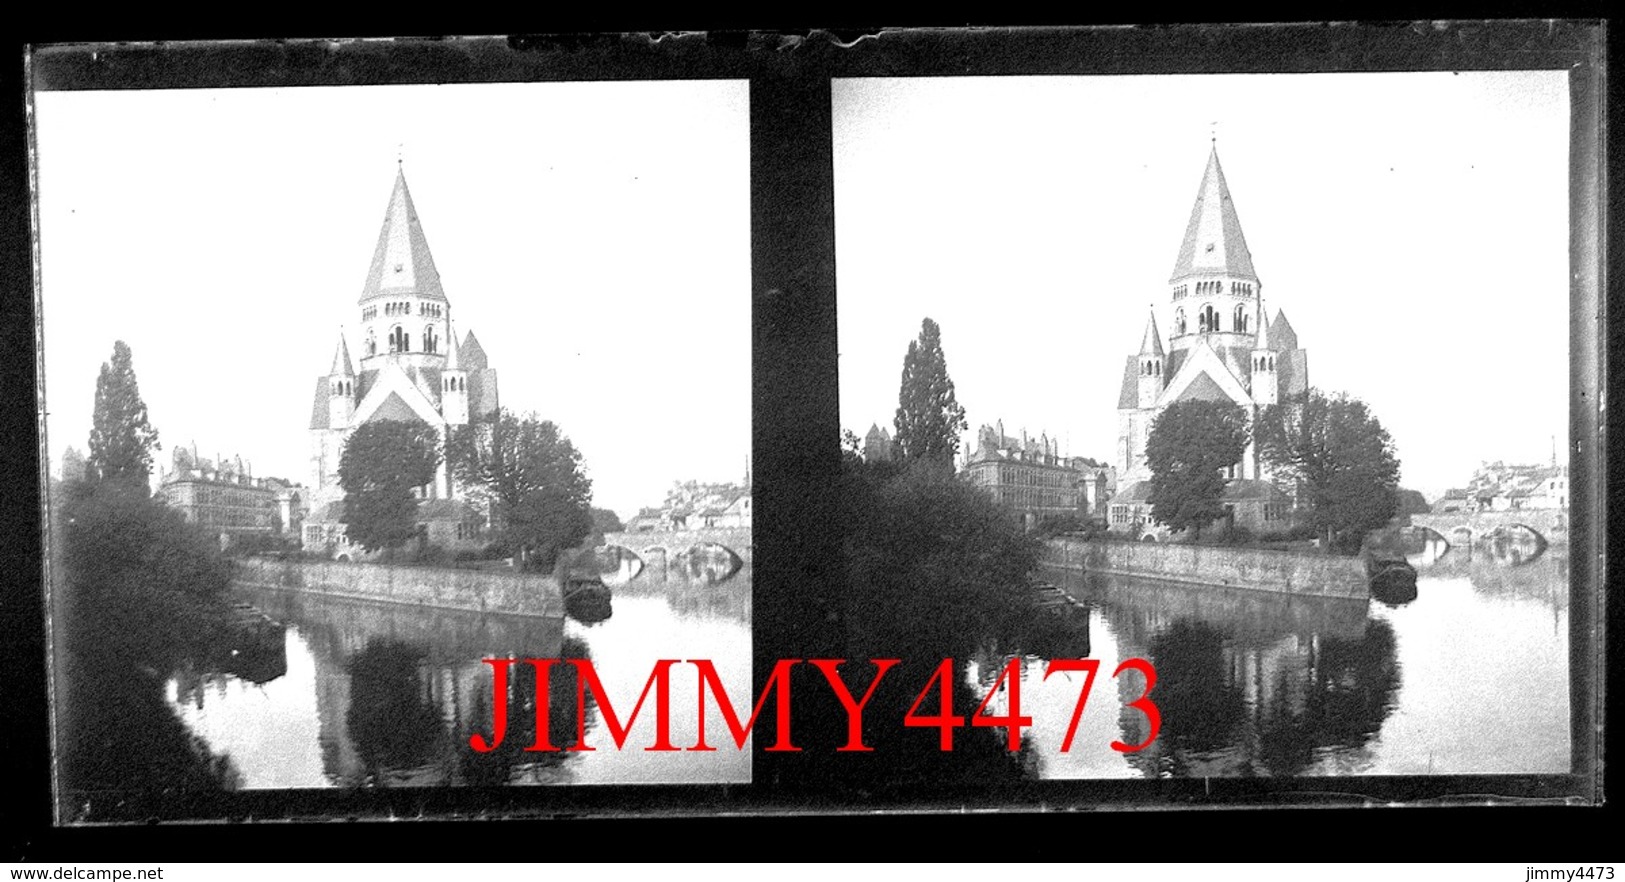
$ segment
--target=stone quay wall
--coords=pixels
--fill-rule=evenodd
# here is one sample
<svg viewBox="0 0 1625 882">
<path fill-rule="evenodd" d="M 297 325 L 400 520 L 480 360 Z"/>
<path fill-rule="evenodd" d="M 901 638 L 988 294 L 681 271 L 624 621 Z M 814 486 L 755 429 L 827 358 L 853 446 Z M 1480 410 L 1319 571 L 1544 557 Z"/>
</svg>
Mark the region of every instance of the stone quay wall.
<svg viewBox="0 0 1625 882">
<path fill-rule="evenodd" d="M 1274 550 L 1146 542 L 1109 542 L 1060 537 L 1045 541 L 1041 564 L 1086 572 L 1147 578 L 1179 583 L 1229 587 L 1294 595 L 1366 599 L 1369 595 L 1368 581 L 1363 562 L 1358 558 Z"/>
<path fill-rule="evenodd" d="M 235 563 L 234 582 L 245 586 L 296 591 L 348 599 L 484 613 L 554 617 L 564 616 L 563 596 L 559 584 L 552 576 L 483 570 L 391 566 L 382 564 L 316 561 L 284 561 L 262 558 L 247 558 Z"/>
</svg>

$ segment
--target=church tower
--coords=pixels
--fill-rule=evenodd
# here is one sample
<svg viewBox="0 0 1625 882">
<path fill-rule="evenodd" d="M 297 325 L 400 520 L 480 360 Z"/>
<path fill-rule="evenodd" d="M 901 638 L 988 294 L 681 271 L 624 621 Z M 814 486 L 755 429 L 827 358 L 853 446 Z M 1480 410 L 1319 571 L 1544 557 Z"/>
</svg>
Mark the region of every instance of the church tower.
<svg viewBox="0 0 1625 882">
<path fill-rule="evenodd" d="M 362 370 L 375 369 L 385 360 L 412 367 L 439 367 L 444 357 L 445 341 L 449 335 L 449 305 L 402 170 L 398 170 L 385 217 L 359 301 L 363 343 Z"/>
<path fill-rule="evenodd" d="M 467 373 L 461 368 L 455 336 L 451 331 L 451 322 L 448 314 L 447 321 L 446 355 L 444 365 L 440 373 L 441 389 L 441 412 L 448 426 L 461 426 L 469 423 L 469 413 L 467 383 Z"/>
<path fill-rule="evenodd" d="M 1262 288 L 1253 266 L 1250 253 L 1214 145 L 1212 149 L 1169 283 L 1173 317 L 1170 345 L 1173 350 L 1188 349 L 1200 340 L 1216 349 L 1251 351 L 1258 328 L 1255 323 L 1256 304 Z"/>
<path fill-rule="evenodd" d="M 1163 388 L 1163 365 L 1165 353 L 1157 327 L 1154 309 L 1149 315 L 1138 358 L 1139 375 L 1137 400 L 1139 408 L 1148 408 L 1154 406 Z"/>
<path fill-rule="evenodd" d="M 354 389 L 355 375 L 346 341 L 341 329 L 328 379 L 328 402 L 329 426 L 336 429 L 348 428 L 354 415 L 355 407 Z"/>
<path fill-rule="evenodd" d="M 1253 399 L 1259 407 L 1277 404 L 1279 399 L 1279 385 L 1276 367 L 1277 355 L 1271 348 L 1269 340 L 1267 314 L 1260 299 L 1256 316 L 1258 330 L 1251 358 Z"/>
<path fill-rule="evenodd" d="M 311 414 L 311 515 L 306 519 L 305 544 L 345 549 L 341 514 L 344 494 L 336 479 L 345 442 L 359 425 L 381 420 L 425 423 L 447 440 L 452 429 L 492 414 L 498 410 L 497 375 L 472 332 L 459 342 L 453 335 L 449 304 L 402 170 L 399 166 L 359 300 L 361 355 L 358 368 L 352 359 L 342 330 L 329 372 L 318 378 Z M 420 509 L 429 540 L 446 548 L 480 542 L 477 532 L 467 529 L 470 521 L 463 495 L 443 461 L 434 480 L 419 490 L 422 499 L 431 503 Z"/>
<path fill-rule="evenodd" d="M 1235 403 L 1255 420 L 1263 408 L 1286 401 L 1307 389 L 1307 357 L 1283 313 L 1270 322 L 1263 303 L 1262 289 L 1215 146 L 1210 151 L 1169 280 L 1169 340 L 1164 351 L 1154 310 L 1146 325 L 1138 352 L 1126 358 L 1118 402 L 1119 424 L 1117 459 L 1122 489 L 1111 502 L 1113 529 L 1138 530 L 1148 523 L 1149 466 L 1144 452 L 1155 420 L 1170 404 L 1198 400 Z M 1282 526 L 1279 501 L 1267 485 L 1268 476 L 1251 444 L 1238 464 L 1227 470 L 1227 503 L 1238 523 L 1270 530 Z"/>
</svg>

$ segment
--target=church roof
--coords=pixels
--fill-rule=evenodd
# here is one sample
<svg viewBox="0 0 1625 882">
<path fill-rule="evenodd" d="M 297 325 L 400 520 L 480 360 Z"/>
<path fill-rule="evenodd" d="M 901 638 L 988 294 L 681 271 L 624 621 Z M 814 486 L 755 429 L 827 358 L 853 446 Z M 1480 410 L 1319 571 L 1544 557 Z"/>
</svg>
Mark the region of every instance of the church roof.
<svg viewBox="0 0 1625 882">
<path fill-rule="evenodd" d="M 465 336 L 460 349 L 459 359 L 463 369 L 471 372 L 489 367 L 486 354 L 473 332 L 469 331 Z"/>
<path fill-rule="evenodd" d="M 329 374 L 330 376 L 353 377 L 354 373 L 352 362 L 345 339 L 341 330 L 335 351 L 334 358 Z"/>
<path fill-rule="evenodd" d="M 327 376 L 316 377 L 310 429 L 330 429 L 328 400 L 329 394 L 329 380 Z"/>
<path fill-rule="evenodd" d="M 1148 317 L 1145 333 L 1139 355 L 1153 355 L 1161 358 L 1165 353 L 1156 324 L 1154 310 Z"/>
<path fill-rule="evenodd" d="M 1262 298 L 1260 296 L 1256 316 L 1257 334 L 1256 338 L 1255 349 L 1262 350 L 1270 350 L 1269 333 L 1269 323 L 1267 311 L 1263 304 Z"/>
<path fill-rule="evenodd" d="M 1307 375 L 1307 352 L 1301 348 L 1278 353 L 1276 365 L 1279 395 L 1284 397 L 1297 395 L 1306 392 L 1309 386 Z"/>
<path fill-rule="evenodd" d="M 1114 503 L 1133 503 L 1149 501 L 1152 487 L 1150 481 L 1136 481 L 1123 488 L 1110 500 Z"/>
<path fill-rule="evenodd" d="M 1198 274 L 1221 274 L 1257 281 L 1250 255 L 1219 161 L 1215 146 L 1210 155 L 1170 282 Z"/>
<path fill-rule="evenodd" d="M 1224 402 L 1232 400 L 1211 376 L 1204 371 L 1197 376 L 1179 395 L 1175 402 L 1181 402 L 1195 400 L 1218 401 Z"/>
<path fill-rule="evenodd" d="M 467 371 L 469 396 L 468 401 L 471 416 L 486 416 L 496 413 L 499 408 L 497 377 L 497 371 L 489 368 Z"/>
<path fill-rule="evenodd" d="M 422 420 L 412 408 L 402 399 L 398 393 L 391 392 L 387 398 L 381 403 L 371 416 L 368 421 L 390 420 L 404 422 L 422 422 Z"/>
<path fill-rule="evenodd" d="M 447 324 L 448 333 L 446 342 L 447 348 L 444 369 L 449 371 L 461 369 L 457 340 L 448 309 Z"/>
<path fill-rule="evenodd" d="M 1272 348 L 1278 351 L 1285 351 L 1299 348 L 1297 335 L 1285 315 L 1284 310 L 1278 310 L 1275 319 L 1271 324 L 1268 332 Z"/>
<path fill-rule="evenodd" d="M 1124 372 L 1120 392 L 1118 409 L 1130 409 L 1138 407 L 1138 393 L 1139 363 L 1137 355 L 1130 355 L 1125 357 Z M 1171 368 L 1167 375 L 1172 376 Z M 327 418 L 323 410 L 323 419 Z"/>
<path fill-rule="evenodd" d="M 414 296 L 445 302 L 446 298 L 408 189 L 402 170 L 397 176 L 361 297 L 361 304 L 381 296 Z"/>
</svg>

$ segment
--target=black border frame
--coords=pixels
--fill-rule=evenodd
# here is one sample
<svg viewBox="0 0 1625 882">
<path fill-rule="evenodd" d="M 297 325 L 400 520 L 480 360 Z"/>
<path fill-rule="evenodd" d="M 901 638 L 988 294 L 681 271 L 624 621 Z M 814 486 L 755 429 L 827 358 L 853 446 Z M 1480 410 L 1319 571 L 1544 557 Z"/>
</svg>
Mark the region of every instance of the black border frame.
<svg viewBox="0 0 1625 882">
<path fill-rule="evenodd" d="M 979 30 L 756 32 L 593 34 L 482 40 L 266 42 L 179 46 L 117 45 L 44 47 L 30 59 L 36 83 L 49 88 L 125 88 L 533 80 L 744 78 L 750 80 L 754 416 L 758 567 L 752 610 L 757 686 L 778 658 L 838 657 L 842 646 L 831 478 L 838 468 L 834 221 L 830 81 L 833 77 L 989 74 L 1095 74 L 1571 68 L 1576 125 L 1571 138 L 1571 253 L 1575 261 L 1574 334 L 1571 365 L 1577 398 L 1570 417 L 1575 511 L 1594 513 L 1571 538 L 1571 585 L 1592 587 L 1571 594 L 1571 674 L 1576 774 L 1552 776 L 1424 776 L 1146 782 L 1036 782 L 994 792 L 957 787 L 855 795 L 818 779 L 812 754 L 756 754 L 751 785 L 468 789 L 382 792 L 278 791 L 237 794 L 218 812 L 221 820 L 305 820 L 396 817 L 480 818 L 615 817 L 614 828 L 649 826 L 682 835 L 694 812 L 752 816 L 724 822 L 735 831 L 785 828 L 778 819 L 823 816 L 822 828 L 864 827 L 852 813 L 895 812 L 882 826 L 905 830 L 917 812 L 1088 812 L 1098 825 L 1102 808 L 1154 809 L 1128 816 L 1166 821 L 1212 807 L 1317 807 L 1329 823 L 1356 806 L 1569 802 L 1594 786 L 1603 739 L 1596 726 L 1606 685 L 1601 598 L 1606 470 L 1601 404 L 1584 396 L 1606 390 L 1607 347 L 1622 335 L 1605 333 L 1605 255 L 1619 253 L 1607 212 L 1618 176 L 1608 175 L 1608 113 L 1617 113 L 1617 97 L 1606 80 L 1605 33 L 1596 21 L 1169 26 Z M 7 762 L 19 801 L 17 854 L 38 856 L 76 842 L 135 843 L 127 828 L 58 828 L 51 825 L 47 742 L 42 595 L 5 606 L 5 693 L 23 707 L 6 725 Z M 7 551 L 24 553 L 12 571 L 39 573 L 39 549 L 18 548 L 39 535 L 38 498 L 6 503 Z M 25 352 L 34 340 L 31 284 L 8 292 L 7 353 Z M 29 218 L 6 214 L 6 278 L 31 280 Z M 14 484 L 40 486 L 39 449 L 16 431 L 7 471 Z M 24 132 L 5 127 L 8 178 L 28 194 Z M 238 827 L 228 839 L 272 840 L 304 823 Z M 1458 809 L 1449 820 L 1499 825 L 1519 811 Z M 840 734 L 797 719 L 797 741 L 827 744 Z M 386 842 L 381 824 L 348 824 L 344 837 Z M 32 375 L 35 365 L 17 361 L 8 376 Z M 159 804 L 156 816 L 193 817 Z M 32 406 L 19 422 L 33 429 Z M 1617 625 L 1618 605 L 1605 613 Z"/>
</svg>

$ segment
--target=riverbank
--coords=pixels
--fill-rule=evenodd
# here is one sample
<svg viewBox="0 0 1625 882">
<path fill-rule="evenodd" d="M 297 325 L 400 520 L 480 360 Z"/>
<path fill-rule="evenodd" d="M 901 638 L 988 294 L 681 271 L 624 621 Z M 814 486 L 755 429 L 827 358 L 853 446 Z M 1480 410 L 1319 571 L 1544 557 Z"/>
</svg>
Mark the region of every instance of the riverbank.
<svg viewBox="0 0 1625 882">
<path fill-rule="evenodd" d="M 1144 542 L 1109 542 L 1059 537 L 1044 541 L 1040 564 L 1084 572 L 1138 577 L 1185 584 L 1219 586 L 1292 595 L 1329 597 L 1365 600 L 1369 595 L 1365 565 L 1357 558 L 1279 550 Z"/>
<path fill-rule="evenodd" d="M 233 585 L 299 591 L 346 599 L 475 612 L 562 618 L 564 614 L 562 591 L 553 576 L 489 570 L 448 569 L 425 567 L 401 567 L 381 564 L 315 561 L 284 561 L 251 557 L 235 562 Z"/>
</svg>

